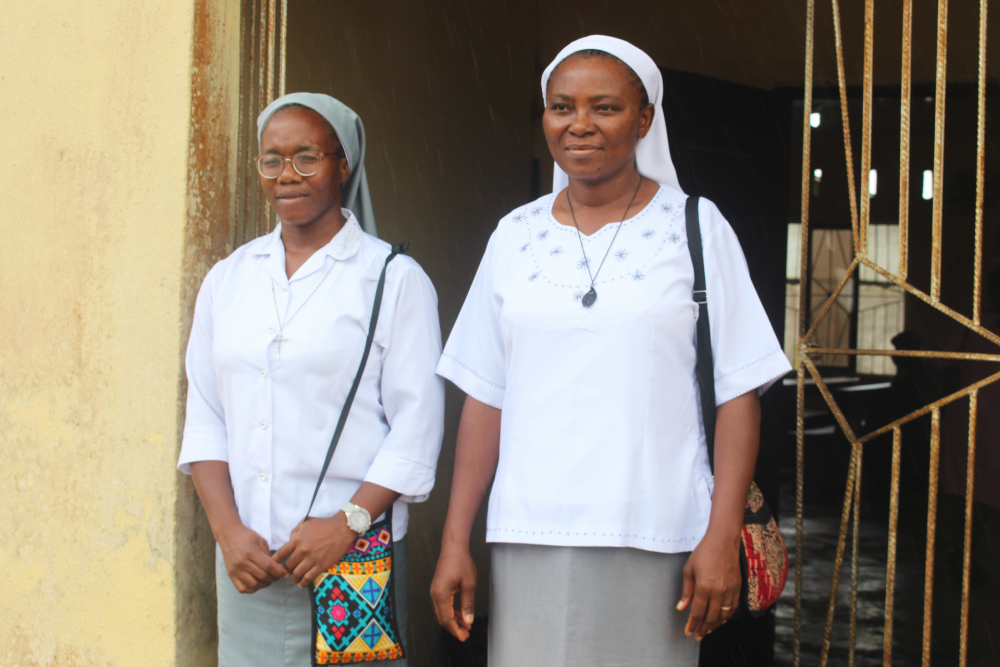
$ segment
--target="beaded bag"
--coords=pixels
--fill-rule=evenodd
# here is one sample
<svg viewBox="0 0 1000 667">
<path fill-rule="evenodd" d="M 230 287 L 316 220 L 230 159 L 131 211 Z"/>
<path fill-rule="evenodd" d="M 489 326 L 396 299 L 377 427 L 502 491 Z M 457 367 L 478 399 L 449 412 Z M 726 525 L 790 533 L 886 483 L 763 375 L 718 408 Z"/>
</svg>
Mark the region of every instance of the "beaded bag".
<svg viewBox="0 0 1000 667">
<path fill-rule="evenodd" d="M 367 532 L 359 537 L 341 559 L 311 583 L 312 627 L 315 644 L 311 665 L 345 664 L 403 659 L 404 651 L 396 618 L 394 589 L 392 522 L 392 510 L 390 506 L 384 520 L 372 524 Z M 397 255 L 406 251 L 408 244 L 403 243 L 393 247 L 385 262 L 378 282 L 365 346 L 359 368 L 340 415 L 306 516 L 307 521 L 342 433 L 369 356 L 379 315 L 388 264 Z"/>
</svg>

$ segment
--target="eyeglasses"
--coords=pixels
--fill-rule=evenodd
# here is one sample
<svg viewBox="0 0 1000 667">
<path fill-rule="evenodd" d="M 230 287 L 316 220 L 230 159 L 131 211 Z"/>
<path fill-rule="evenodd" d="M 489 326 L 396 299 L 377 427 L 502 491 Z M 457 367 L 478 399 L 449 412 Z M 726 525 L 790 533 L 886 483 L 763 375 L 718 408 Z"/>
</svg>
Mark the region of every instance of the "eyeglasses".
<svg viewBox="0 0 1000 667">
<path fill-rule="evenodd" d="M 323 153 L 307 151 L 298 153 L 291 158 L 286 158 L 276 154 L 268 154 L 260 155 L 254 158 L 259 172 L 264 178 L 275 179 L 279 177 L 283 171 L 285 161 L 291 161 L 294 170 L 302 177 L 309 177 L 318 172 L 320 163 L 325 156 L 336 155 L 343 158 L 342 153 Z"/>
</svg>

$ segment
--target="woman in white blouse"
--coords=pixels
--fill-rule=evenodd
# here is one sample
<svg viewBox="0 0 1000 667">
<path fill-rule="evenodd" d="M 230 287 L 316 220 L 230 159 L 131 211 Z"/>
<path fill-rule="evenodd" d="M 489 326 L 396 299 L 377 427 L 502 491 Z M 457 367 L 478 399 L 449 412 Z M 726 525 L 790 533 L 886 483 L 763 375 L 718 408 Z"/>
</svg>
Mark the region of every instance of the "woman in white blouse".
<svg viewBox="0 0 1000 667">
<path fill-rule="evenodd" d="M 359 522 L 375 520 L 393 505 L 397 615 L 405 638 L 407 503 L 425 500 L 433 485 L 443 429 L 443 382 L 434 372 L 441 348 L 436 296 L 432 283 L 414 260 L 401 255 L 389 264 L 372 350 L 344 430 L 308 522 L 302 523 L 364 348 L 377 283 L 390 247 L 376 238 L 364 169 L 364 131 L 359 117 L 330 96 L 298 93 L 275 100 L 258 118 L 260 183 L 280 222 L 271 234 L 246 244 L 211 269 L 199 292 L 186 362 L 189 383 L 186 422 L 178 469 L 191 474 L 218 544 L 216 556 L 220 666 L 310 665 L 314 640 L 307 583 L 338 561 L 357 539 Z"/>
<path fill-rule="evenodd" d="M 511 212 L 497 225 L 437 370 L 467 393 L 459 430 L 452 492 L 432 594 L 440 624 L 464 641 L 472 627 L 476 573 L 468 548 L 471 525 L 492 479 L 486 539 L 493 543 L 489 647 L 490 666 L 697 665 L 698 640 L 726 621 L 738 606 L 740 529 L 758 447 L 759 393 L 790 369 L 752 285 L 738 241 L 716 206 L 702 199 L 700 205 L 718 408 L 714 482 L 708 462 L 695 369 L 695 326 L 698 309 L 692 295 L 693 269 L 685 238 L 685 196 L 676 182 L 661 108 L 662 78 L 651 58 L 629 43 L 595 35 L 566 46 L 543 74 L 544 132 L 556 165 L 554 193 Z"/>
</svg>

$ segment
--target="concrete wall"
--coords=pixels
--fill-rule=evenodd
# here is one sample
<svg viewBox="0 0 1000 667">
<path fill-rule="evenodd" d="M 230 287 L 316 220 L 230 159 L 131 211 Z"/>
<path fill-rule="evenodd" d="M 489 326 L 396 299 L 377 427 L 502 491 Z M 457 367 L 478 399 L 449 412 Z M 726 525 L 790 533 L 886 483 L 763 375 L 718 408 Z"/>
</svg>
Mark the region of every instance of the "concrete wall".
<svg viewBox="0 0 1000 667">
<path fill-rule="evenodd" d="M 0 483 L 0 664 L 24 666 L 212 664 L 212 630 L 181 632 L 211 623 L 204 604 L 194 606 L 185 564 L 191 562 L 197 515 L 178 502 L 178 475 L 174 469 L 181 418 L 179 374 L 190 289 L 204 271 L 214 241 L 186 227 L 205 212 L 198 186 L 189 187 L 189 164 L 198 156 L 188 150 L 198 128 L 225 128 L 226 122 L 192 122 L 192 63 L 205 89 L 225 98 L 224 82 L 210 75 L 221 67 L 227 42 L 238 47 L 238 24 L 233 3 L 103 0 L 81 2 L 8 2 L 0 7 L 0 110 L 8 128 L 6 186 L 0 205 L 0 323 L 0 461 L 5 472 Z"/>
</svg>

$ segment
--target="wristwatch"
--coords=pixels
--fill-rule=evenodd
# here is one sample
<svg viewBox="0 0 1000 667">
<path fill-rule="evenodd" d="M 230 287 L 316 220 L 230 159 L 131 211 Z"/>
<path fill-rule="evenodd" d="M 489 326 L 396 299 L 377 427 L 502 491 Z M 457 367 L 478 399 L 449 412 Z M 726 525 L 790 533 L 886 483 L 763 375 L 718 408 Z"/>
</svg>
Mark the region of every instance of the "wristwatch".
<svg viewBox="0 0 1000 667">
<path fill-rule="evenodd" d="M 359 534 L 364 534 L 369 530 L 371 523 L 371 515 L 367 510 L 351 502 L 347 502 L 341 509 L 347 516 L 348 527 L 353 531 Z"/>
</svg>

